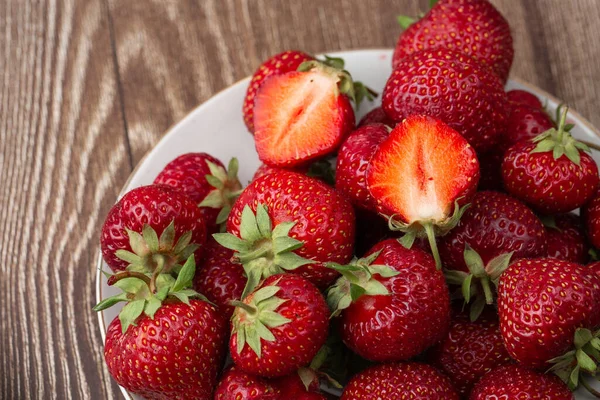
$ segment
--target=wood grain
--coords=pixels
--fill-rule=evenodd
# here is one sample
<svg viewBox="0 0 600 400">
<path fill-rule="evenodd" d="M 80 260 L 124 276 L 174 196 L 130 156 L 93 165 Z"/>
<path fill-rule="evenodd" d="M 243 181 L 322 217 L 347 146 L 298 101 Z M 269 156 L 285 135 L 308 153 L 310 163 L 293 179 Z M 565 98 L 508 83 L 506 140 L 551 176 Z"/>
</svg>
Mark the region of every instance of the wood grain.
<svg viewBox="0 0 600 400">
<path fill-rule="evenodd" d="M 173 123 L 218 91 L 253 72 L 262 60 L 283 49 L 296 48 L 315 53 L 344 49 L 393 46 L 400 31 L 394 19 L 398 13 L 413 15 L 426 6 L 427 0 L 300 1 L 287 0 L 1 0 L 0 9 L 0 227 L 0 399 L 82 398 L 87 399 L 121 398 L 103 365 L 100 336 L 93 313 L 95 262 L 100 224 L 132 168 Z M 600 3 L 596 0 L 573 0 L 567 7 L 563 0 L 493 0 L 512 25 L 516 54 L 512 73 L 565 100 L 595 125 L 600 126 L 597 95 L 600 89 L 600 44 L 596 37 L 600 27 Z"/>
</svg>

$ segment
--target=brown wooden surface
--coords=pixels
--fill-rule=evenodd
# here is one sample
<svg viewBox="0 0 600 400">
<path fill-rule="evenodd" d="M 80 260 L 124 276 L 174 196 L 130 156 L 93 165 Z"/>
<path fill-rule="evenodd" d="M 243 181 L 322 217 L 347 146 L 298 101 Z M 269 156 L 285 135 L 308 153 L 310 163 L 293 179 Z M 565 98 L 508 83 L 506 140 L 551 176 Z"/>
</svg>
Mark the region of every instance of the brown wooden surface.
<svg viewBox="0 0 600 400">
<path fill-rule="evenodd" d="M 428 1 L 406 0 L 347 0 L 341 1 L 253 0 L 0 0 L 0 399 L 58 398 L 120 398 L 120 393 L 103 366 L 101 341 L 96 317 L 91 310 L 95 296 L 95 270 L 100 224 L 134 166 L 172 124 L 216 92 L 251 73 L 263 59 L 284 49 L 297 48 L 312 52 L 371 47 L 392 47 L 400 31 L 395 22 L 396 13 L 416 14 Z M 599 127 L 600 59 L 600 0 L 494 0 L 511 24 L 517 52 L 512 73 L 567 101 L 594 124 Z"/>
</svg>

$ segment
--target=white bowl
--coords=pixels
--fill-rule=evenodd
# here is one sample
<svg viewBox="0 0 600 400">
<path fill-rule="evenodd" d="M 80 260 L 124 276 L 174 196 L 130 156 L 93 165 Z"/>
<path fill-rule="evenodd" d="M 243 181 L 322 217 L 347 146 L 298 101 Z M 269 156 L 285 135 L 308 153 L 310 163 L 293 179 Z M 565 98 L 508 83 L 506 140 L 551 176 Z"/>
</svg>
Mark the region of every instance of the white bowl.
<svg viewBox="0 0 600 400">
<path fill-rule="evenodd" d="M 253 138 L 247 131 L 242 118 L 242 104 L 250 78 L 246 78 L 223 90 L 195 109 L 181 121 L 171 128 L 158 143 L 141 161 L 134 170 L 120 193 L 119 197 L 134 188 L 152 183 L 157 175 L 168 162 L 180 155 L 189 152 L 206 152 L 218 158 L 226 164 L 231 157 L 237 157 L 240 164 L 239 176 L 242 183 L 248 183 L 260 163 L 254 147 Z M 354 78 L 381 92 L 391 72 L 392 49 L 369 49 L 330 53 L 329 55 L 345 58 L 347 70 L 351 72 Z M 571 109 L 568 116 L 576 125 L 572 132 L 574 136 L 600 145 L 600 134 L 588 122 Z M 525 89 L 537 95 L 543 102 L 547 102 L 547 109 L 553 114 L 556 108 L 561 102 L 538 88 L 516 79 L 511 79 L 507 84 L 507 89 Z M 106 279 L 100 270 L 110 270 L 100 256 L 98 260 L 97 287 L 97 302 L 118 293 L 117 289 L 107 285 Z M 121 307 L 116 306 L 97 314 L 103 341 L 109 322 L 118 315 Z M 358 119 L 380 103 L 376 100 L 374 103 L 364 102 L 357 114 Z M 590 395 L 581 390 L 576 393 L 576 399 L 594 399 Z M 142 399 L 121 388 L 123 395 L 128 399 Z M 595 159 L 600 165 L 600 154 L 593 153 Z M 600 389 L 599 383 L 595 388 Z"/>
</svg>

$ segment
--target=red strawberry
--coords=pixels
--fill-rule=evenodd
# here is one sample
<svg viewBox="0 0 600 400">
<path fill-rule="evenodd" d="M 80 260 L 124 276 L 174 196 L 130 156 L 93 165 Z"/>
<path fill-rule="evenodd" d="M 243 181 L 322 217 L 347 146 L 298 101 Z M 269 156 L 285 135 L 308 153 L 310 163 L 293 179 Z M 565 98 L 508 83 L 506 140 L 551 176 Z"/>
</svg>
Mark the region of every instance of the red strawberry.
<svg viewBox="0 0 600 400">
<path fill-rule="evenodd" d="M 523 105 L 531 107 L 537 109 L 543 109 L 543 105 L 537 96 L 527 91 L 517 89 L 511 90 L 507 92 L 508 101 L 515 104 Z"/>
<path fill-rule="evenodd" d="M 498 325 L 497 315 L 493 312 L 486 312 L 475 322 L 471 322 L 466 314 L 458 314 L 453 318 L 450 330 L 447 337 L 429 352 L 431 362 L 450 378 L 458 392 L 463 396 L 467 396 L 476 382 L 484 375 L 496 367 L 512 362 L 504 346 Z"/>
<path fill-rule="evenodd" d="M 219 383 L 215 389 L 214 400 L 281 400 L 281 393 L 278 387 L 269 382 L 265 379 L 256 376 L 250 375 L 233 366 L 224 372 Z"/>
<path fill-rule="evenodd" d="M 157 269 L 167 272 L 184 260 L 195 251 L 196 258 L 200 258 L 202 247 L 206 239 L 206 226 L 201 212 L 196 203 L 186 195 L 166 185 L 150 185 L 134 189 L 124 195 L 110 210 L 103 225 L 101 235 L 101 247 L 104 260 L 113 271 L 122 271 L 131 264 L 133 268 L 151 272 Z"/>
<path fill-rule="evenodd" d="M 400 61 L 387 82 L 383 94 L 382 101 L 385 112 L 394 120 L 399 122 L 413 114 L 426 115 L 439 119 L 463 135 L 472 146 L 479 151 L 487 151 L 496 145 L 506 130 L 506 122 L 508 111 L 508 104 L 502 83 L 497 76 L 467 55 L 443 48 L 416 52 Z"/>
<path fill-rule="evenodd" d="M 512 195 L 528 204 L 535 210 L 544 214 L 552 214 L 568 212 L 585 204 L 594 194 L 600 182 L 597 165 L 591 156 L 582 150 L 590 151 L 588 147 L 582 143 L 575 140 L 568 132 L 572 126 L 566 125 L 566 119 L 568 108 L 564 106 L 558 129 L 551 129 L 531 141 L 520 142 L 512 147 L 506 152 L 502 167 L 503 180 L 506 190 Z"/>
<path fill-rule="evenodd" d="M 502 175 L 501 168 L 504 152 L 497 148 L 496 149 L 483 153 L 478 153 L 478 158 L 480 165 L 480 174 L 481 176 L 479 181 L 478 190 L 483 190 L 504 191 L 502 180 Z"/>
<path fill-rule="evenodd" d="M 547 369 L 554 362 L 553 370 L 574 388 L 580 370 L 595 371 L 598 366 L 587 354 L 596 355 L 594 337 L 590 330 L 599 322 L 597 306 L 600 281 L 586 267 L 565 261 L 547 258 L 521 260 L 514 263 L 501 275 L 498 290 L 498 305 L 500 324 L 503 340 L 510 355 L 524 366 Z"/>
<path fill-rule="evenodd" d="M 163 184 L 171 186 L 183 192 L 199 205 L 202 214 L 209 230 L 213 231 L 217 230 L 217 225 L 222 224 L 226 220 L 232 205 L 241 189 L 241 185 L 237 177 L 238 165 L 237 159 L 233 158 L 229 163 L 228 172 L 220 161 L 206 153 L 187 153 L 178 157 L 165 166 L 153 183 L 158 184 Z"/>
<path fill-rule="evenodd" d="M 548 245 L 547 257 L 554 258 L 574 262 L 581 264 L 585 264 L 589 258 L 588 253 L 590 249 L 585 234 L 582 222 L 579 216 L 571 213 L 553 216 L 550 226 L 546 226 L 546 237 Z"/>
<path fill-rule="evenodd" d="M 519 365 L 512 364 L 499 367 L 482 378 L 475 386 L 469 398 L 471 400 L 490 400 L 494 399 L 513 400 L 519 400 L 523 399 L 532 400 L 574 400 L 574 395 L 565 384 L 555 376 L 541 373 L 527 369 Z"/>
<path fill-rule="evenodd" d="M 355 225 L 355 217 L 351 204 L 341 195 L 320 181 L 297 173 L 282 170 L 278 173 L 269 174 L 254 181 L 243 191 L 233 208 L 227 227 L 229 234 L 218 234 L 214 237 L 224 246 L 237 251 L 236 256 L 243 264 L 249 279 L 246 295 L 260 279 L 277 273 L 290 272 L 304 276 L 319 287 L 325 287 L 335 279 L 337 273 L 322 264 L 329 261 L 345 263 L 351 259 L 353 252 Z"/>
<path fill-rule="evenodd" d="M 594 247 L 600 248 L 600 190 L 597 190 L 590 200 L 582 209 L 582 215 L 588 237 Z"/>
<path fill-rule="evenodd" d="M 512 146 L 522 141 L 530 140 L 550 129 L 555 127 L 555 123 L 543 109 L 539 108 L 533 108 L 527 105 L 511 104 L 506 131 L 501 144 L 501 148 L 503 152 Z"/>
<path fill-rule="evenodd" d="M 341 335 L 344 342 L 348 347 L 363 358 L 380 362 L 407 360 L 423 351 L 445 337 L 450 323 L 450 306 L 448 290 L 442 273 L 436 269 L 434 261 L 431 255 L 417 248 L 407 249 L 394 239 L 388 239 L 374 246 L 365 258 L 353 261 L 349 266 L 330 265 L 341 272 L 342 276 L 328 292 L 328 303 L 335 314 L 341 314 Z"/>
<path fill-rule="evenodd" d="M 377 202 L 380 213 L 391 216 L 396 229 L 409 233 L 403 237 L 403 243 L 409 247 L 416 236 L 428 236 L 437 267 L 441 268 L 434 235 L 443 234 L 456 225 L 464 209 L 459 211 L 458 206 L 467 202 L 476 189 L 479 177 L 479 165 L 474 150 L 461 135 L 440 121 L 424 116 L 411 116 L 393 129 L 389 136 L 377 149 L 367 170 L 367 182 L 371 195 Z"/>
<path fill-rule="evenodd" d="M 458 400 L 459 396 L 453 387 L 449 379 L 428 364 L 412 363 L 388 364 L 376 365 L 361 372 L 352 378 L 342 393 L 341 400 L 369 400 L 392 399 L 447 400 Z"/>
<path fill-rule="evenodd" d="M 389 117 L 385 112 L 381 106 L 380 106 L 373 109 L 366 114 L 359 122 L 358 127 L 361 127 L 365 125 L 381 123 L 393 128 L 397 123 Z"/>
<path fill-rule="evenodd" d="M 304 165 L 293 168 L 287 168 L 275 167 L 265 164 L 261 164 L 253 176 L 252 180 L 255 180 L 265 175 L 283 170 L 286 171 L 290 171 L 300 173 L 310 177 L 317 178 L 332 187 L 335 183 L 335 172 L 330 160 L 326 158 L 314 162 L 308 165 Z"/>
<path fill-rule="evenodd" d="M 314 57 L 303 52 L 295 50 L 290 50 L 278 54 L 270 58 L 260 65 L 252 77 L 244 100 L 243 111 L 244 121 L 250 133 L 254 133 L 254 99 L 259 88 L 266 79 L 271 76 L 284 74 L 292 71 L 296 71 L 303 62 L 314 60 Z"/>
<path fill-rule="evenodd" d="M 275 380 L 273 384 L 277 386 L 281 392 L 281 400 L 326 400 L 329 398 L 320 392 L 318 378 L 311 381 L 307 389 L 304 384 L 298 373 L 292 373 L 292 374 Z"/>
<path fill-rule="evenodd" d="M 340 87 L 345 89 L 353 87 L 350 76 L 346 73 L 316 62 L 311 70 L 291 72 L 285 74 L 272 76 L 263 83 L 256 94 L 255 100 L 254 117 L 256 150 L 262 162 L 273 166 L 292 167 L 303 164 L 331 153 L 338 148 L 345 136 L 353 130 L 355 125 L 355 117 L 347 91 L 341 92 Z"/>
<path fill-rule="evenodd" d="M 220 308 L 228 318 L 233 314 L 234 308 L 229 301 L 240 299 L 247 281 L 242 266 L 231 261 L 233 257 L 233 251 L 223 247 L 211 238 L 206 244 L 203 260 L 199 263 L 198 270 L 194 278 L 194 289 L 203 294 Z"/>
<path fill-rule="evenodd" d="M 268 377 L 278 377 L 290 374 L 310 362 L 327 339 L 329 318 L 329 312 L 326 302 L 317 288 L 304 278 L 289 273 L 268 277 L 260 287 L 241 302 L 236 302 L 236 308 L 232 320 L 232 333 L 229 346 L 232 357 L 236 366 L 248 373 Z"/>
<path fill-rule="evenodd" d="M 399 37 L 393 56 L 393 68 L 398 68 L 402 61 L 418 51 L 439 48 L 448 48 L 467 54 L 492 70 L 499 76 L 502 82 L 506 82 L 513 59 L 513 42 L 508 23 L 493 5 L 486 0 L 441 0 L 419 21 L 411 25 Z"/>
<path fill-rule="evenodd" d="M 336 179 L 335 186 L 338 191 L 344 195 L 357 207 L 366 210 L 375 211 L 377 207 L 376 201 L 371 195 L 367 186 L 367 168 L 372 157 L 379 146 L 389 135 L 389 128 L 385 125 L 377 123 L 364 126 L 356 130 L 345 140 L 338 153 L 336 172 Z"/>
</svg>

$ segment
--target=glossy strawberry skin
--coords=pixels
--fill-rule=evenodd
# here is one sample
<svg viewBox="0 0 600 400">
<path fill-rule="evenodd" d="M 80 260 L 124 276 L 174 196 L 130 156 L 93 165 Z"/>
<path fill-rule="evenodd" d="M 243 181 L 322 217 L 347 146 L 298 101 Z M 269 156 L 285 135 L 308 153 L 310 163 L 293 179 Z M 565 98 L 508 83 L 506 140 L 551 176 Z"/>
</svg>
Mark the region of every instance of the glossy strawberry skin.
<svg viewBox="0 0 600 400">
<path fill-rule="evenodd" d="M 340 400 L 368 400 L 391 399 L 448 400 L 458 400 L 459 396 L 453 387 L 449 379 L 434 368 L 426 364 L 414 363 L 401 363 L 397 364 L 382 364 L 371 367 L 355 375 L 344 389 Z"/>
<path fill-rule="evenodd" d="M 600 182 L 597 165 L 591 156 L 584 152 L 580 152 L 581 159 L 579 167 L 564 155 L 555 160 L 551 152 L 530 153 L 537 145 L 531 142 L 520 142 L 510 148 L 505 154 L 502 166 L 502 175 L 505 188 L 510 194 L 524 202 L 536 211 L 545 214 L 557 214 L 571 211 L 585 204 L 594 194 Z"/>
<path fill-rule="evenodd" d="M 289 50 L 278 54 L 270 58 L 260 65 L 252 77 L 244 100 L 243 111 L 244 121 L 250 133 L 254 133 L 254 99 L 259 88 L 268 77 L 275 75 L 280 75 L 292 71 L 296 71 L 303 62 L 312 60 L 315 58 L 303 52 L 295 50 Z"/>
<path fill-rule="evenodd" d="M 507 96 L 510 103 L 528 106 L 537 109 L 542 109 L 543 106 L 539 98 L 535 95 L 529 92 L 522 90 L 517 89 L 513 90 L 507 91 Z"/>
<path fill-rule="evenodd" d="M 294 252 L 299 255 L 316 262 L 296 268 L 293 273 L 302 275 L 320 288 L 325 288 L 334 281 L 338 274 L 331 269 L 324 266 L 324 262 L 336 262 L 342 264 L 349 262 L 352 256 L 355 233 L 355 217 L 353 207 L 341 194 L 318 180 L 298 173 L 282 170 L 281 172 L 264 176 L 250 183 L 242 193 L 234 205 L 227 223 L 227 231 L 239 237 L 242 210 L 247 204 L 255 213 L 258 202 L 266 205 L 273 227 L 282 222 L 297 222 L 290 232 L 292 238 L 302 241 L 304 245 Z"/>
<path fill-rule="evenodd" d="M 326 400 L 329 398 L 320 392 L 318 379 L 314 379 L 309 385 L 308 390 L 304 385 L 298 374 L 299 373 L 293 373 L 284 377 L 276 379 L 272 381 L 275 386 L 279 388 L 281 395 L 280 400 Z"/>
<path fill-rule="evenodd" d="M 203 259 L 198 263 L 196 275 L 194 277 L 194 290 L 205 295 L 208 299 L 219 307 L 227 318 L 231 317 L 235 308 L 229 304 L 231 300 L 240 300 L 247 280 L 242 266 L 231 261 L 234 252 L 218 244 L 212 237 L 206 244 Z"/>
<path fill-rule="evenodd" d="M 572 348 L 574 331 L 580 327 L 593 329 L 598 322 L 597 297 L 599 281 L 587 268 L 581 265 L 560 260 L 545 258 L 520 260 L 511 264 L 507 270 L 501 275 L 498 290 L 498 307 L 501 333 L 506 347 L 511 357 L 520 362 L 523 366 L 544 369 L 549 367 L 548 360 L 562 355 Z"/>
<path fill-rule="evenodd" d="M 514 55 L 513 44 L 508 23 L 492 4 L 485 0 L 440 0 L 421 20 L 414 23 L 401 34 L 396 45 L 393 57 L 393 65 L 396 69 L 403 60 L 418 51 L 439 48 L 446 48 L 462 52 L 477 60 L 481 64 L 494 71 L 503 83 L 506 82 Z"/>
<path fill-rule="evenodd" d="M 214 396 L 214 400 L 281 400 L 281 393 L 279 389 L 265 379 L 248 374 L 240 370 L 233 365 L 224 372 L 215 390 Z"/>
<path fill-rule="evenodd" d="M 354 206 L 365 210 L 376 211 L 377 207 L 377 203 L 370 193 L 367 184 L 367 170 L 370 161 L 378 147 L 389 135 L 388 126 L 381 124 L 370 124 L 359 128 L 349 135 L 339 150 L 337 159 L 335 188 L 349 199 Z"/>
<path fill-rule="evenodd" d="M 508 104 L 502 83 L 497 76 L 468 56 L 455 51 L 439 48 L 439 49 L 416 52 L 400 61 L 387 82 L 382 95 L 382 102 L 385 112 L 394 120 L 399 122 L 411 115 L 425 115 L 439 119 L 460 133 L 478 151 L 486 151 L 494 147 L 500 140 L 505 131 L 508 111 Z"/>
<path fill-rule="evenodd" d="M 500 332 L 497 315 L 493 312 L 486 311 L 475 322 L 471 322 L 467 314 L 459 313 L 453 317 L 450 330 L 446 338 L 429 351 L 429 361 L 450 378 L 458 392 L 463 396 L 468 396 L 474 384 L 484 375 L 499 366 L 513 362 L 504 346 Z"/>
<path fill-rule="evenodd" d="M 568 388 L 556 375 L 550 374 L 545 374 L 531 370 L 517 364 L 512 364 L 499 367 L 482 378 L 475 386 L 469 398 L 471 400 L 490 400 L 494 399 L 517 400 L 574 400 L 574 395 Z"/>
<path fill-rule="evenodd" d="M 156 313 L 153 320 L 143 314 L 123 335 L 120 321 L 117 317 L 112 321 L 107 330 L 104 354 L 109 371 L 118 383 L 126 389 L 147 399 L 165 400 L 210 399 L 225 356 L 227 333 L 227 322 L 215 307 L 203 301 L 192 299 L 189 305 L 179 302 L 166 302 Z"/>
<path fill-rule="evenodd" d="M 505 151 L 512 146 L 520 142 L 533 139 L 542 133 L 552 128 L 555 128 L 555 123 L 543 109 L 539 108 L 535 108 L 525 105 L 521 105 L 511 104 L 506 131 L 501 144 L 502 151 Z"/>
<path fill-rule="evenodd" d="M 300 367 L 307 365 L 325 342 L 328 334 L 329 310 L 324 298 L 316 287 L 307 280 L 299 276 L 290 274 L 282 274 L 268 277 L 259 288 L 270 286 L 276 286 L 280 288 L 276 295 L 279 299 L 287 300 L 274 311 L 291 320 L 291 322 L 269 329 L 275 338 L 272 342 L 261 340 L 261 355 L 260 359 L 247 343 L 239 354 L 236 345 L 237 333 L 233 333 L 230 338 L 229 347 L 235 365 L 241 369 L 251 374 L 267 377 L 280 377 L 293 373 Z M 248 304 L 253 294 L 251 294 L 244 301 Z M 234 312 L 232 319 L 240 318 L 238 314 Z"/>
<path fill-rule="evenodd" d="M 490 191 L 485 191 L 476 193 L 469 207 L 456 227 L 447 234 L 439 239 L 439 251 L 446 268 L 468 272 L 464 259 L 465 244 L 469 244 L 481 257 L 485 265 L 496 256 L 514 251 L 512 259 L 546 256 L 547 249 L 545 230 L 543 224 L 532 211 L 519 201 L 506 194 Z"/>
<path fill-rule="evenodd" d="M 593 246 L 600 249 L 600 190 L 595 192 L 595 193 L 588 203 L 582 208 L 582 217 L 584 222 L 588 237 Z"/>
<path fill-rule="evenodd" d="M 373 361 L 384 362 L 406 360 L 422 352 L 446 336 L 450 321 L 450 306 L 449 293 L 442 272 L 437 270 L 432 256 L 418 248 L 407 249 L 394 239 L 388 239 L 377 244 L 368 253 L 382 252 L 372 264 L 385 265 L 401 273 L 391 278 L 374 277 L 388 289 L 391 295 L 362 295 L 341 313 L 341 335 L 344 342 L 349 348 L 362 357 Z"/>
<path fill-rule="evenodd" d="M 551 258 L 554 258 L 581 264 L 585 264 L 589 258 L 588 253 L 590 248 L 586 238 L 582 222 L 579 216 L 571 213 L 553 216 L 558 229 L 550 227 L 546 227 L 546 235 L 548 246 L 547 256 Z"/>
<path fill-rule="evenodd" d="M 178 157 L 165 166 L 165 167 L 154 180 L 154 184 L 162 184 L 170 186 L 188 195 L 195 203 L 200 204 L 209 193 L 215 189 L 207 181 L 205 176 L 211 174 L 207 161 L 211 162 L 220 167 L 225 168 L 225 166 L 217 159 L 206 153 L 187 153 Z M 200 207 L 201 212 L 209 230 L 214 231 L 216 227 L 216 219 L 220 208 Z"/>
<path fill-rule="evenodd" d="M 359 128 L 366 125 L 373 124 L 378 124 L 380 123 L 388 126 L 392 128 L 396 125 L 396 122 L 387 115 L 384 110 L 381 106 L 380 106 L 373 109 L 363 116 L 358 125 Z"/>
<path fill-rule="evenodd" d="M 102 228 L 101 237 L 101 248 L 104 260 L 114 272 L 123 271 L 129 263 L 118 258 L 115 253 L 120 249 L 131 251 L 127 229 L 141 233 L 145 224 L 149 224 L 156 232 L 159 237 L 163 231 L 170 223 L 174 221 L 175 233 L 175 242 L 187 231 L 193 232 L 191 242 L 201 246 L 195 253 L 196 259 L 200 259 L 202 254 L 202 246 L 206 240 L 206 226 L 201 212 L 196 203 L 186 195 L 166 185 L 149 185 L 134 189 L 124 195 L 110 210 Z"/>
<path fill-rule="evenodd" d="M 278 172 L 282 170 L 287 171 L 291 171 L 303 174 L 307 173 L 307 167 L 301 167 L 288 169 L 277 167 L 270 166 L 266 164 L 261 164 L 252 177 L 252 181 L 253 181 L 265 175 Z"/>
</svg>

